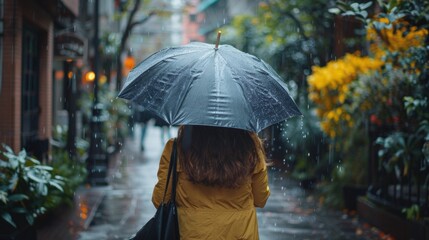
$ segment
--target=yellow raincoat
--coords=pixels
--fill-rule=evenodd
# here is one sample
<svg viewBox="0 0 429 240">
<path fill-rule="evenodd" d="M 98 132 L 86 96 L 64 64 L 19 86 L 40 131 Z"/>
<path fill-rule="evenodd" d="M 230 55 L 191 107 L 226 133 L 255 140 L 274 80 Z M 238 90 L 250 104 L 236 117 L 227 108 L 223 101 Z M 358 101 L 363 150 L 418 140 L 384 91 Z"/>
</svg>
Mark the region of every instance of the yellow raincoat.
<svg viewBox="0 0 429 240">
<path fill-rule="evenodd" d="M 178 178 L 176 198 L 178 213 L 180 236 L 182 240 L 199 240 L 214 239 L 218 240 L 223 239 L 227 240 L 240 239 L 259 239 L 257 218 L 255 207 L 264 207 L 267 200 L 270 194 L 268 183 L 267 170 L 265 161 L 261 161 L 255 168 L 253 174 L 241 187 L 232 189 L 216 187 L 211 187 L 200 184 L 194 184 L 187 179 L 187 175 L 181 170 L 178 158 L 177 170 L 178 174 Z M 153 203 L 157 208 L 162 201 L 171 153 L 173 146 L 173 139 L 169 139 L 165 147 L 160 162 L 158 173 L 158 182 L 155 186 L 152 198 Z M 166 201 L 170 199 L 171 187 L 171 183 L 166 197 Z M 260 159 L 266 159 L 260 151 L 261 156 Z"/>
</svg>

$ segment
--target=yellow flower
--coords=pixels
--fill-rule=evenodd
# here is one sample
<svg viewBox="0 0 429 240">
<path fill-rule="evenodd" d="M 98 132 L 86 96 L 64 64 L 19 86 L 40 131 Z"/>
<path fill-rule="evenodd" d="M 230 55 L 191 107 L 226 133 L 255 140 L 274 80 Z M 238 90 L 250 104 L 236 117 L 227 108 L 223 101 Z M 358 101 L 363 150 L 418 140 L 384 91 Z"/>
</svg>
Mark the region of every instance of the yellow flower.
<svg viewBox="0 0 429 240">
<path fill-rule="evenodd" d="M 350 93 L 349 85 L 361 76 L 365 74 L 370 74 L 374 71 L 379 71 L 384 64 L 383 59 L 387 51 L 402 54 L 407 54 L 407 50 L 411 47 L 416 46 L 421 46 L 428 33 L 427 29 L 419 30 L 412 28 L 405 36 L 406 27 L 399 28 L 399 24 L 405 27 L 407 23 L 402 21 L 390 23 L 393 27 L 390 29 L 377 30 L 373 27 L 368 29 L 367 38 L 370 43 L 369 49 L 371 57 L 362 57 L 359 53 L 351 54 L 346 54 L 343 58 L 328 62 L 325 67 L 313 66 L 312 73 L 307 79 L 309 90 L 309 98 L 316 104 L 317 108 L 316 112 L 320 119 L 320 125 L 322 130 L 329 136 L 333 138 L 339 136 L 345 132 L 345 128 L 349 128 L 353 127 L 353 119 L 350 113 L 346 112 L 344 108 L 345 107 L 349 96 L 360 96 L 359 92 Z M 366 111 L 372 108 L 371 102 L 364 102 L 357 108 Z M 389 24 L 389 20 L 381 17 L 378 22 Z M 381 79 L 381 84 L 388 84 L 388 79 Z M 415 65 L 412 62 L 410 66 Z M 380 101 L 388 101 L 386 99 Z"/>
<path fill-rule="evenodd" d="M 370 51 L 375 57 L 379 59 L 385 55 L 386 51 L 395 52 L 403 52 L 407 50 L 411 47 L 418 46 L 422 45 L 423 42 L 428 33 L 427 29 L 423 29 L 419 30 L 415 27 L 411 27 L 411 29 L 407 30 L 407 23 L 402 20 L 397 20 L 399 21 L 391 22 L 392 27 L 378 30 L 373 26 L 368 29 L 367 34 L 367 39 L 370 43 Z M 377 22 L 385 23 L 389 23 L 388 19 L 382 18 L 374 20 Z M 406 30 L 409 33 L 405 34 Z"/>
<path fill-rule="evenodd" d="M 360 57 L 358 52 L 354 54 L 347 54 L 342 58 L 335 61 L 328 62 L 325 67 L 313 66 L 312 68 L 313 72 L 307 79 L 309 87 L 309 97 L 318 107 L 317 114 L 321 119 L 321 127 L 323 131 L 331 137 L 337 136 L 344 132 L 343 129 L 344 124 L 349 127 L 353 127 L 353 121 L 350 115 L 344 111 L 343 106 L 347 99 L 349 92 L 349 84 L 355 80 L 359 74 L 363 74 L 380 68 L 383 64 L 383 62 L 369 57 Z"/>
</svg>

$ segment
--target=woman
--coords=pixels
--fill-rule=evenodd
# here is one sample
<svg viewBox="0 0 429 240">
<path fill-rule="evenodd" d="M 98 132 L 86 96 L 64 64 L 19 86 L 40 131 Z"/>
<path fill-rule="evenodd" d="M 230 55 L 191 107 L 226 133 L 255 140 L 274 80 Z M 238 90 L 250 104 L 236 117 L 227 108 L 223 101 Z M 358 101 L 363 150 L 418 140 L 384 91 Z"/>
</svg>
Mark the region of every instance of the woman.
<svg viewBox="0 0 429 240">
<path fill-rule="evenodd" d="M 256 211 L 255 207 L 264 207 L 270 193 L 268 185 L 267 169 L 265 159 L 265 155 L 261 141 L 255 133 L 237 129 L 202 126 L 181 126 L 178 132 L 178 163 L 177 167 L 178 177 L 176 200 L 178 211 L 180 234 L 181 240 L 196 239 L 259 239 Z M 162 201 L 173 142 L 170 138 L 165 147 L 160 162 L 158 173 L 158 182 L 154 189 L 152 200 L 156 208 Z M 166 199 L 170 199 L 170 195 L 166 195 Z"/>
</svg>

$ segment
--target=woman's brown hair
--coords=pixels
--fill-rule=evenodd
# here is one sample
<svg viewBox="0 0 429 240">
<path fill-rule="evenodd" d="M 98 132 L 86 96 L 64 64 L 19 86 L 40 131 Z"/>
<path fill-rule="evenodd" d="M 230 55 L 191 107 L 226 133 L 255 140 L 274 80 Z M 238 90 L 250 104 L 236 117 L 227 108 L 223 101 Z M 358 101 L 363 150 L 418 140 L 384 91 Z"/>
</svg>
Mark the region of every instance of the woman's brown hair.
<svg viewBox="0 0 429 240">
<path fill-rule="evenodd" d="M 239 187 L 252 173 L 256 165 L 260 161 L 265 161 L 258 152 L 264 153 L 263 146 L 256 133 L 250 132 L 245 130 L 219 127 L 199 126 L 181 126 L 178 131 L 179 163 L 183 171 L 188 175 L 191 182 L 198 183 L 210 186 L 217 186 L 231 188 Z"/>
</svg>

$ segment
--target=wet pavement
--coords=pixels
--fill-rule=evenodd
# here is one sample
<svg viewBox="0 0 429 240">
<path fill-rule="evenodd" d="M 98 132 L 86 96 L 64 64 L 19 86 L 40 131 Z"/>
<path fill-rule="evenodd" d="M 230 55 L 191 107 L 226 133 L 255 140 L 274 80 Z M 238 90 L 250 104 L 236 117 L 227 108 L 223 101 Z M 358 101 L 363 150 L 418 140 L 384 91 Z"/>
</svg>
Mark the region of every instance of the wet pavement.
<svg viewBox="0 0 429 240">
<path fill-rule="evenodd" d="M 145 143 L 145 151 L 141 153 L 139 144 L 140 136 L 140 128 L 137 124 L 134 138 L 128 139 L 123 148 L 111 165 L 110 184 L 104 187 L 89 187 L 80 189 L 77 193 L 75 207 L 69 214 L 64 213 L 64 219 L 59 219 L 38 230 L 39 239 L 47 240 L 56 239 L 101 240 L 127 239 L 149 220 L 156 213 L 151 201 L 151 194 L 156 181 L 156 176 L 159 160 L 166 138 L 162 139 L 161 129 L 151 125 L 147 128 Z M 377 239 L 388 239 L 375 229 L 362 222 L 355 216 L 350 216 L 341 212 L 321 207 L 318 202 L 311 194 L 300 188 L 298 184 L 292 180 L 287 178 L 283 170 L 270 167 L 269 174 L 269 182 L 272 193 L 264 209 L 257 209 L 260 235 L 260 240 L 313 239 L 354 239 L 358 240 Z M 173 128 L 170 131 L 171 136 L 176 136 L 177 130 Z"/>
</svg>

